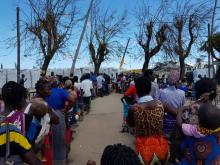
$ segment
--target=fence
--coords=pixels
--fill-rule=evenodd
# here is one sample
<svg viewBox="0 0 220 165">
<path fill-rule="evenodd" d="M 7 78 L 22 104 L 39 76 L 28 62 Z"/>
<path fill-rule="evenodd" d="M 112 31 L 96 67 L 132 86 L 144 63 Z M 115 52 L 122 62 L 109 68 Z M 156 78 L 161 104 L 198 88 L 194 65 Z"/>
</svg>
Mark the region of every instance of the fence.
<svg viewBox="0 0 220 165">
<path fill-rule="evenodd" d="M 21 70 L 21 74 L 24 74 L 27 79 L 27 80 L 25 83 L 25 87 L 28 88 L 34 88 L 36 83 L 40 76 L 40 69 L 24 69 L 26 70 Z M 17 73 L 16 69 L 0 69 L 0 89 L 6 82 L 11 81 L 17 81 Z M 55 75 L 59 75 L 68 76 L 70 75 L 70 69 L 48 69 L 47 73 L 49 74 L 53 71 Z M 77 68 L 79 69 L 75 69 L 75 75 L 79 77 L 81 77 L 81 75 L 85 73 L 89 73 L 93 71 L 93 68 Z M 100 71 L 100 73 L 105 73 L 111 75 L 113 74 L 114 75 L 119 72 L 119 70 L 114 68 L 101 68 Z"/>
</svg>

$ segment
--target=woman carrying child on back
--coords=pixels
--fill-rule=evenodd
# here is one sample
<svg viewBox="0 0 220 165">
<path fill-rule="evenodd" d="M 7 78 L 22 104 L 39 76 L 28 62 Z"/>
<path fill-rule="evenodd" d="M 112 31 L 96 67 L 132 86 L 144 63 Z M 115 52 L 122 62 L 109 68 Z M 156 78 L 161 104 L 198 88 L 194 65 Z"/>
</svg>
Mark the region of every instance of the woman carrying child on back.
<svg viewBox="0 0 220 165">
<path fill-rule="evenodd" d="M 207 79 L 203 79 L 198 81 L 195 85 L 196 95 L 197 100 L 190 106 L 182 108 L 178 112 L 177 119 L 177 123 L 181 128 L 184 135 L 181 146 L 181 151 L 182 155 L 181 164 L 184 165 L 219 165 L 220 163 L 220 109 L 211 103 L 216 98 L 216 85 L 213 80 Z"/>
</svg>

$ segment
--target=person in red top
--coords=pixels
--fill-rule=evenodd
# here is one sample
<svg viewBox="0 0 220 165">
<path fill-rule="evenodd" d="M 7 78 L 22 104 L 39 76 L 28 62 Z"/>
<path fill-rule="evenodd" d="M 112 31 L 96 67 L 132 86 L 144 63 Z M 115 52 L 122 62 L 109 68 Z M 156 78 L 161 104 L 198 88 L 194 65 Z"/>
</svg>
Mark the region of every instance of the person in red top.
<svg viewBox="0 0 220 165">
<path fill-rule="evenodd" d="M 132 105 L 136 103 L 137 97 L 137 93 L 134 81 L 131 81 L 129 88 L 125 91 L 124 95 L 121 99 L 121 101 L 123 104 L 123 123 L 121 132 L 123 133 L 124 132 L 129 132 L 129 128 L 127 124 L 126 119 L 128 115 L 128 111 L 130 107 L 130 105 Z"/>
<path fill-rule="evenodd" d="M 130 85 L 126 92 L 124 93 L 124 97 L 128 97 L 130 101 L 130 105 L 131 104 L 135 103 L 137 98 L 137 94 L 135 85 L 134 81 L 131 81 Z M 129 104 L 129 101 L 128 102 Z"/>
</svg>

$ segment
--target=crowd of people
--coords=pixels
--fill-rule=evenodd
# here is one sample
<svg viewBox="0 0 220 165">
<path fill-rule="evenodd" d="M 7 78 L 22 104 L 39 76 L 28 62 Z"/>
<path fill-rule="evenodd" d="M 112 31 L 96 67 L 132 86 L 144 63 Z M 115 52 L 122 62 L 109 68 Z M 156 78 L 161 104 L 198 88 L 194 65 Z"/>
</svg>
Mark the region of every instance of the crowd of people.
<svg viewBox="0 0 220 165">
<path fill-rule="evenodd" d="M 83 74 L 79 81 L 77 76 L 70 75 L 70 77 L 55 76 L 52 72 L 50 76 L 42 75 L 35 85 L 36 95 L 29 100 L 28 99 L 28 91 L 24 88 L 25 76 L 22 75 L 22 82 L 17 83 L 12 81 L 6 83 L 2 88 L 0 100 L 0 121 L 1 125 L 0 130 L 0 164 L 8 164 L 6 163 L 20 164 L 24 163 L 31 164 L 60 165 L 69 163 L 68 154 L 70 151 L 71 142 L 73 139 L 73 133 L 78 121 L 82 121 L 84 115 L 89 113 L 91 108 L 91 100 L 98 96 L 102 97 L 111 93 L 110 77 L 106 74 L 100 74 L 96 75 L 92 73 Z"/>
<path fill-rule="evenodd" d="M 52 72 L 50 76 L 42 75 L 35 87 L 37 94 L 28 101 L 28 92 L 24 87 L 25 80 L 19 83 L 11 81 L 6 83 L 2 89 L 0 101 L 0 164 L 21 164 L 23 163 L 36 165 L 40 164 L 51 165 L 61 165 L 71 163 L 68 157 L 73 136 L 74 129 L 79 121 L 82 121 L 84 116 L 90 112 L 91 108 L 91 100 L 97 97 L 103 97 L 110 94 L 114 88 L 118 93 L 125 93 L 121 100 L 124 106 L 124 110 L 122 132 L 129 132 L 135 136 L 135 151 L 129 147 L 121 144 L 110 145 L 105 148 L 100 161 L 100 165 L 119 165 L 164 164 L 199 165 L 220 164 L 220 110 L 213 102 L 217 94 L 217 86 L 214 80 L 207 78 L 202 78 L 194 84 L 195 96 L 195 100 L 191 103 L 187 102 L 185 88 L 183 88 L 184 83 L 180 79 L 179 71 L 171 70 L 167 78 L 167 82 L 162 85 L 155 82 L 155 75 L 153 70 L 147 70 L 142 74 L 137 74 L 133 73 L 114 75 L 86 73 L 80 79 L 72 74 L 68 77 L 55 76 Z M 94 165 L 97 163 L 89 159 L 87 165 Z"/>
<path fill-rule="evenodd" d="M 167 164 L 196 165 L 200 164 L 202 165 L 219 164 L 220 160 L 220 145 L 219 141 L 220 125 L 220 110 L 213 102 L 217 94 L 217 86 L 214 80 L 207 78 L 202 78 L 194 84 L 195 98 L 193 102 L 187 102 L 186 95 L 187 97 L 186 91 L 182 88 L 179 80 L 180 78 L 179 72 L 175 70 L 171 70 L 167 78 L 167 83 L 161 88 L 160 84 L 155 83 L 155 76 L 152 70 L 146 70 L 143 74 L 133 77 L 128 88 L 125 92 L 122 100 L 124 107 L 124 114 L 122 132 L 129 132 L 135 135 L 135 148 L 136 154 L 140 155 L 143 163 L 147 165 L 156 162 L 160 164 Z"/>
</svg>

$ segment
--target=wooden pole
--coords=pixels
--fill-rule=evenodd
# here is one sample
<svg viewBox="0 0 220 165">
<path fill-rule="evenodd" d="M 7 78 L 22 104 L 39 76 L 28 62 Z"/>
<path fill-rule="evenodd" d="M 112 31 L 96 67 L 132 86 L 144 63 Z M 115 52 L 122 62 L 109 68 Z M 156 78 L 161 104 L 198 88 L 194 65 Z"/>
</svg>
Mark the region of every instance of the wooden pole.
<svg viewBox="0 0 220 165">
<path fill-rule="evenodd" d="M 211 46 L 209 41 L 210 35 L 210 31 L 211 33 L 210 28 L 210 24 L 208 24 L 208 75 L 209 79 L 211 76 L 210 72 L 211 73 L 210 71 L 211 65 L 211 55 L 210 48 Z"/>
<path fill-rule="evenodd" d="M 88 11 L 87 11 L 84 24 L 83 29 L 80 36 L 79 42 L 77 46 L 77 47 L 73 60 L 70 73 L 74 74 L 74 71 L 76 63 L 79 53 L 81 45 L 83 38 L 87 25 L 89 16 L 91 11 L 92 5 L 94 0 L 91 0 L 90 3 L 90 5 Z"/>
<path fill-rule="evenodd" d="M 209 35 L 209 37 L 213 35 L 214 31 L 214 25 L 216 12 L 217 6 L 217 0 L 215 0 L 213 11 L 211 23 L 211 27 Z M 210 59 L 211 63 L 210 61 L 211 65 L 210 63 L 211 66 L 210 66 L 212 69 L 212 75 L 214 76 L 215 75 L 215 71 L 213 63 L 213 56 L 210 55 L 211 61 Z"/>
<path fill-rule="evenodd" d="M 216 12 L 217 6 L 217 0 L 215 0 L 213 11 L 211 23 L 211 35 L 213 35 L 214 28 L 214 24 Z"/>
<path fill-rule="evenodd" d="M 16 15 L 17 29 L 17 81 L 19 84 L 20 80 L 20 20 L 19 16 L 20 18 L 20 14 L 19 10 L 20 11 L 19 7 L 16 7 Z"/>
<path fill-rule="evenodd" d="M 121 60 L 119 68 L 121 72 L 122 67 L 124 63 L 125 54 L 126 54 L 128 46 L 130 39 L 131 38 L 129 38 L 126 45 L 125 50 L 123 54 L 122 60 Z"/>
</svg>

